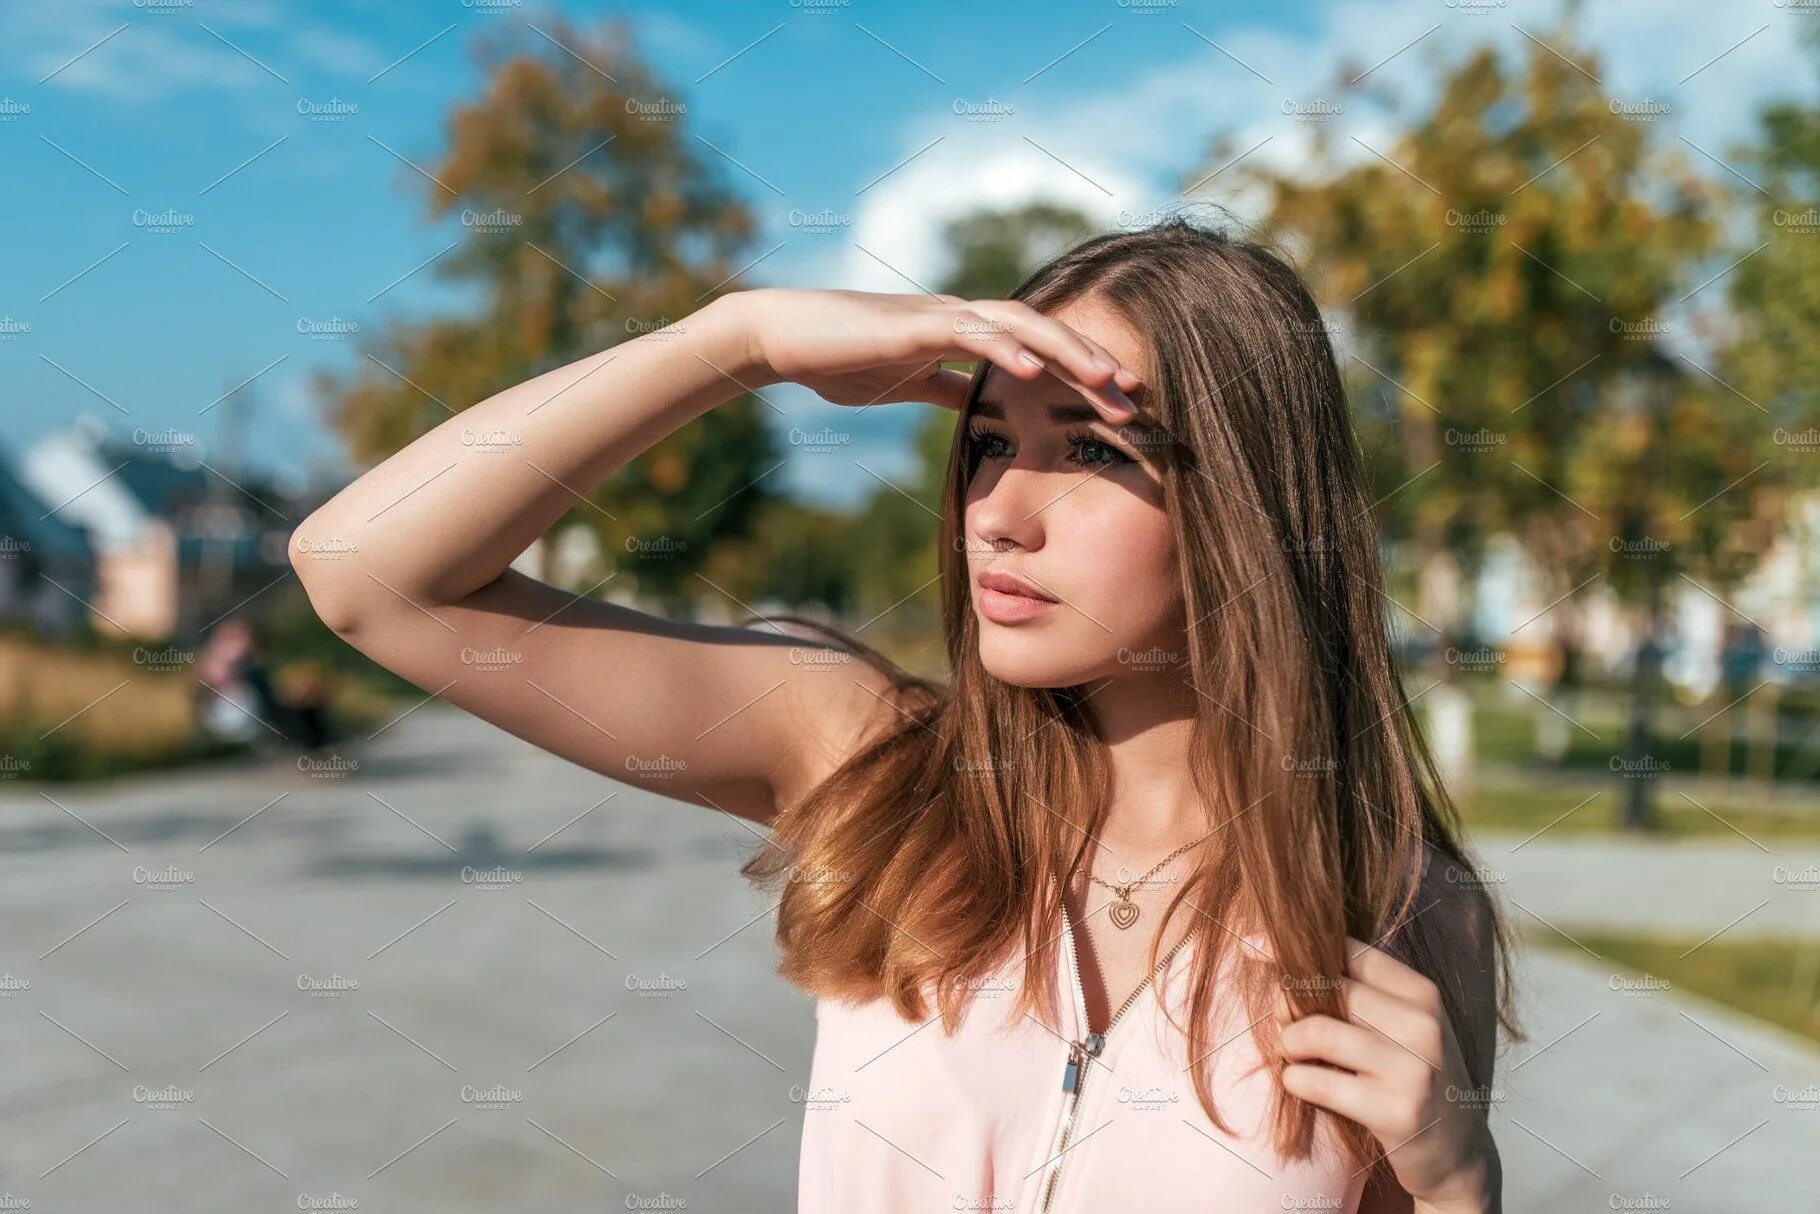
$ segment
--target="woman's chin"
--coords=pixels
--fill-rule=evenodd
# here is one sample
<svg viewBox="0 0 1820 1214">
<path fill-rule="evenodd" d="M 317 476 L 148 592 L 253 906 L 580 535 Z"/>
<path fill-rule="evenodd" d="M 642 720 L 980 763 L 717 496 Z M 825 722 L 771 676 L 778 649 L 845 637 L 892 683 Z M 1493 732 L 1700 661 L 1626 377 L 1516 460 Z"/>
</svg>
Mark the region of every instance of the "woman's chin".
<svg viewBox="0 0 1820 1214">
<path fill-rule="evenodd" d="M 1072 687 L 1098 677 L 1104 663 L 1085 665 L 1075 662 L 1058 662 L 1053 647 L 1020 645 L 1007 647 L 981 646 L 981 664 L 987 674 L 1006 684 L 1029 689 Z"/>
</svg>

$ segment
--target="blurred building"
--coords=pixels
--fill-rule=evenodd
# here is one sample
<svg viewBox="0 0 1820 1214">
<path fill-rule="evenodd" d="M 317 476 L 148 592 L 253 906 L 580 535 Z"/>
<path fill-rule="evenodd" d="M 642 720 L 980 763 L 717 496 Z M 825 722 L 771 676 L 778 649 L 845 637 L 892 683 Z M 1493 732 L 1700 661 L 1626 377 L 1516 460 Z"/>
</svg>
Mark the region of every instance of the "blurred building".
<svg viewBox="0 0 1820 1214">
<path fill-rule="evenodd" d="M 1665 677 L 1693 697 L 1705 697 L 1738 672 L 1741 655 L 1755 652 L 1755 678 L 1782 684 L 1820 682 L 1820 530 L 1820 498 L 1811 497 L 1798 505 L 1796 526 L 1772 547 L 1742 584 L 1728 591 L 1676 577 L 1664 589 Z M 1516 543 L 1507 538 L 1492 542 L 1478 580 L 1473 621 L 1479 638 L 1508 656 L 1507 674 L 1523 682 L 1544 683 L 1552 668 L 1556 624 L 1555 599 Z M 1596 584 L 1586 589 L 1579 619 L 1581 649 L 1593 672 L 1608 676 L 1625 673 L 1636 652 L 1638 615 L 1607 589 Z"/>
<path fill-rule="evenodd" d="M 10 453 L 0 448 L 0 622 L 20 624 L 44 635 L 64 635 L 83 626 L 96 589 L 97 569 L 95 554 L 83 529 L 65 521 L 23 481 Z"/>
<path fill-rule="evenodd" d="M 25 452 L 18 462 L 18 480 L 35 499 L 49 504 L 50 517 L 83 535 L 92 553 L 92 584 L 84 599 L 94 628 L 103 633 L 155 640 L 194 638 L 227 612 L 290 572 L 285 550 L 297 507 L 273 485 L 238 470 L 224 469 L 203 459 L 194 436 L 175 432 L 121 434 L 87 416 L 68 429 L 48 435 Z"/>
</svg>

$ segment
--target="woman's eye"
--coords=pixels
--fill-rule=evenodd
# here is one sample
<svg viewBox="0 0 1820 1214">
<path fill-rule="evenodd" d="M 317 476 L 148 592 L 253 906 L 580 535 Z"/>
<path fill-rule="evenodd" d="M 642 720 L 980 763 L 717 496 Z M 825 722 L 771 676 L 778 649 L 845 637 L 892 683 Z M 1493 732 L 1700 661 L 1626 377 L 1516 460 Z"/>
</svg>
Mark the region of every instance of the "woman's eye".
<svg viewBox="0 0 1820 1214">
<path fill-rule="evenodd" d="M 1070 457 L 1073 462 L 1086 466 L 1099 466 L 1127 462 L 1131 462 L 1129 457 L 1111 445 L 1100 440 L 1086 437 L 1081 437 L 1070 440 Z"/>
<path fill-rule="evenodd" d="M 969 436 L 969 443 L 974 460 L 1003 457 L 1009 453 L 1010 444 L 1003 436 L 992 432 L 978 431 Z"/>
<path fill-rule="evenodd" d="M 1117 447 L 1086 432 L 1066 435 L 1064 461 L 1077 467 L 1095 468 L 1136 462 Z M 1015 447 L 1008 436 L 993 431 L 979 430 L 969 434 L 967 442 L 970 465 L 976 468 L 982 461 L 1011 459 L 1015 453 Z"/>
</svg>

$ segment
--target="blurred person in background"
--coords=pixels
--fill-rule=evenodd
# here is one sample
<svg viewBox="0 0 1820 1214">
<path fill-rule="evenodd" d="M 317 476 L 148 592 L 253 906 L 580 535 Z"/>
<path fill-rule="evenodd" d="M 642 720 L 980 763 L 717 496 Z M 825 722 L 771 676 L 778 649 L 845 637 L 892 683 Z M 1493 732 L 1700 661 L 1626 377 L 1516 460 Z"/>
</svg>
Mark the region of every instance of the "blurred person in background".
<svg viewBox="0 0 1820 1214">
<path fill-rule="evenodd" d="M 270 666 L 256 626 L 237 615 L 223 622 L 209 633 L 198 662 L 198 718 L 207 735 L 221 741 L 259 745 L 283 741 L 311 753 L 319 751 L 332 741 L 329 676 L 319 661 L 304 659 Z"/>
<path fill-rule="evenodd" d="M 315 660 L 301 660 L 284 664 L 278 671 L 277 682 L 283 716 L 287 723 L 286 734 L 302 749 L 311 753 L 323 750 L 333 739 L 330 700 L 331 678 L 323 663 Z"/>
<path fill-rule="evenodd" d="M 235 615 L 221 622 L 209 633 L 198 661 L 199 719 L 206 732 L 215 739 L 238 743 L 252 743 L 269 730 L 279 730 L 280 710 L 254 629 L 247 620 Z"/>
</svg>

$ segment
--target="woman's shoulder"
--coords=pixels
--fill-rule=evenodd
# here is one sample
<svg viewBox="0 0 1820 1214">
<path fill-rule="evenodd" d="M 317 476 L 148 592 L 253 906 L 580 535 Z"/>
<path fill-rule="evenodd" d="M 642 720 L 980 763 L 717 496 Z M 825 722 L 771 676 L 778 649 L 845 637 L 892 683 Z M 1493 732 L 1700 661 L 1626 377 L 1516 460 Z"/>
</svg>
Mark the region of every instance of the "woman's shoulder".
<svg viewBox="0 0 1820 1214">
<path fill-rule="evenodd" d="M 780 800 L 789 804 L 808 795 L 857 755 L 904 728 L 927 727 L 927 719 L 941 702 L 945 691 L 937 682 L 910 674 L 882 654 L 839 631 L 791 619 L 774 629 L 798 641 L 802 677 L 790 681 L 786 702 L 798 723 L 796 752 L 785 760 L 778 779 Z"/>
<path fill-rule="evenodd" d="M 1435 931 L 1461 954 L 1480 957 L 1491 947 L 1496 915 L 1491 894 L 1498 875 L 1472 862 L 1469 856 L 1455 855 L 1427 840 L 1421 848 L 1421 871 L 1416 885 L 1417 895 L 1411 913 L 1433 918 Z"/>
<path fill-rule="evenodd" d="M 1452 854 L 1447 848 L 1424 843 L 1416 897 L 1404 922 L 1400 948 L 1393 949 L 1438 986 L 1455 1020 L 1455 1028 L 1477 1080 L 1488 1083 L 1497 1042 L 1501 991 L 1500 927 L 1495 892 L 1502 876 L 1474 864 L 1467 853 Z M 1417 937 L 1424 947 L 1414 948 Z"/>
</svg>

